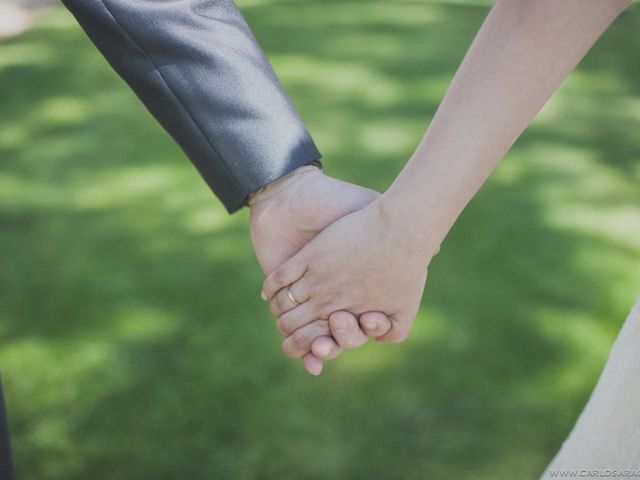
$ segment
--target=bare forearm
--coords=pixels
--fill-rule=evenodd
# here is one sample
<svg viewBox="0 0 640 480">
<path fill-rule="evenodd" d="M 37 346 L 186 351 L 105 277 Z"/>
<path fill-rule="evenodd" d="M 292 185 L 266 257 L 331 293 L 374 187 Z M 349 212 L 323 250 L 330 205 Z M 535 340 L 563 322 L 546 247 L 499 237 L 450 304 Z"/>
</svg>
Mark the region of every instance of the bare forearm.
<svg viewBox="0 0 640 480">
<path fill-rule="evenodd" d="M 429 128 L 409 162 L 384 197 L 385 209 L 394 216 L 411 219 L 410 234 L 427 242 L 430 247 L 437 247 L 466 205 L 535 115 L 611 23 L 630 2 L 623 0 L 498 0 L 476 37 L 454 78 Z"/>
</svg>

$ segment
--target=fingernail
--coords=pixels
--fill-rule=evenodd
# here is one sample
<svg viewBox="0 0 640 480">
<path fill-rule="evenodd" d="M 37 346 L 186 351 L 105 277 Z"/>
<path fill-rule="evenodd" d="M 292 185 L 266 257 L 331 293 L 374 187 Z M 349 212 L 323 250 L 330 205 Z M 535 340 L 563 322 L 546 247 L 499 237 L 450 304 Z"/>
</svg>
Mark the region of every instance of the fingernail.
<svg viewBox="0 0 640 480">
<path fill-rule="evenodd" d="M 267 297 L 265 293 L 263 292 L 265 291 L 261 291 L 261 292 L 260 296 L 262 300 L 266 301 L 267 299 Z"/>
<path fill-rule="evenodd" d="M 323 357 L 329 354 L 331 349 L 330 348 L 328 345 L 322 345 L 316 348 L 316 352 L 319 356 Z"/>
<path fill-rule="evenodd" d="M 318 364 L 320 365 L 316 365 L 313 367 L 306 368 L 307 371 L 310 375 L 315 376 L 319 376 L 322 372 L 323 367 L 322 364 Z"/>
<path fill-rule="evenodd" d="M 365 327 L 369 330 L 374 330 L 377 328 L 378 324 L 376 320 L 370 320 L 365 323 Z"/>
<path fill-rule="evenodd" d="M 341 315 L 337 315 L 331 318 L 331 322 L 334 328 L 336 328 L 340 330 L 346 329 L 348 327 L 349 323 L 348 319 Z"/>
</svg>

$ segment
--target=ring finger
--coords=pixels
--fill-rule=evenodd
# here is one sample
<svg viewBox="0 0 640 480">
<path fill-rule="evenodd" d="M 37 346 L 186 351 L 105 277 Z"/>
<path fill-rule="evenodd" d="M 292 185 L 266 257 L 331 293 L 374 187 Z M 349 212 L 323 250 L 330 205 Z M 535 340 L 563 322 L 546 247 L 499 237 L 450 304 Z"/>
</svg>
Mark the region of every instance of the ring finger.
<svg viewBox="0 0 640 480">
<path fill-rule="evenodd" d="M 280 290 L 274 297 L 270 303 L 270 311 L 274 316 L 279 317 L 283 314 L 307 301 L 309 297 L 307 287 L 303 279 L 291 285 Z"/>
</svg>

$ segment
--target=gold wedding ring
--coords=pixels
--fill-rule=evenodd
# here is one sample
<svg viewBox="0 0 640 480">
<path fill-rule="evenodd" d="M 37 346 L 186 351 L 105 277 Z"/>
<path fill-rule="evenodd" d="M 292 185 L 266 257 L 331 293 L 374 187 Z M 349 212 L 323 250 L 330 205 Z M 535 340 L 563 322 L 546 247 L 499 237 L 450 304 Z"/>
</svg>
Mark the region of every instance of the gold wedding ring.
<svg viewBox="0 0 640 480">
<path fill-rule="evenodd" d="M 297 301 L 293 295 L 290 289 L 288 289 L 287 292 L 287 296 L 290 301 L 295 305 L 298 305 L 300 302 Z"/>
</svg>

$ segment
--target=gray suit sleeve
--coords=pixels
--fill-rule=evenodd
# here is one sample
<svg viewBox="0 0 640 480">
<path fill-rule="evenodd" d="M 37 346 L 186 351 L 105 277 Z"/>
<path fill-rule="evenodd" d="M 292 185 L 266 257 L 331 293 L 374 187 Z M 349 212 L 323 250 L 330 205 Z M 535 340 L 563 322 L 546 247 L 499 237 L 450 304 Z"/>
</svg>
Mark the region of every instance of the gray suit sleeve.
<svg viewBox="0 0 640 480">
<path fill-rule="evenodd" d="M 93 42 L 116 71 L 130 86 L 154 116 L 179 144 L 229 212 L 233 212 L 246 203 L 247 196 L 290 171 L 320 158 L 320 154 L 298 114 L 285 93 L 263 52 L 241 14 L 231 0 L 63 0 Z"/>
</svg>

